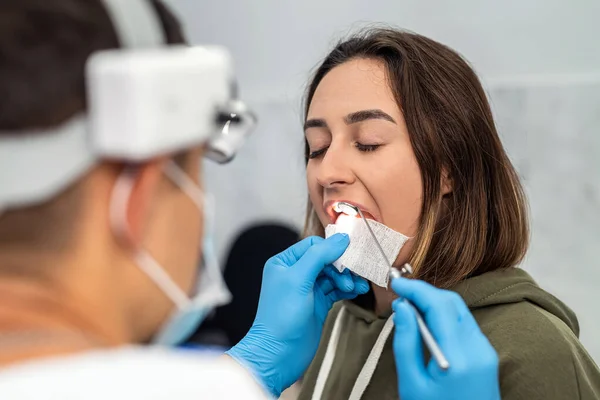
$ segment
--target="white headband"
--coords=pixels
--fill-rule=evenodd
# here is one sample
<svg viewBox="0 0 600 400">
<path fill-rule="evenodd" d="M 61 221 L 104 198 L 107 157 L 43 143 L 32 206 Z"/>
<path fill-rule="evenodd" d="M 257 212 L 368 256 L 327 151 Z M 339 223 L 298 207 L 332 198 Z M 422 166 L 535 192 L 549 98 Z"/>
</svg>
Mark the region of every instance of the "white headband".
<svg viewBox="0 0 600 400">
<path fill-rule="evenodd" d="M 37 203 L 45 201 L 59 193 L 85 173 L 97 162 L 98 158 L 90 145 L 86 115 L 78 115 L 60 126 L 48 129 L 17 132 L 3 132 L 0 136 L 0 209 Z M 158 14 L 149 0 L 102 0 L 114 26 L 122 48 L 148 48 L 159 47 L 165 43 L 164 33 Z"/>
</svg>

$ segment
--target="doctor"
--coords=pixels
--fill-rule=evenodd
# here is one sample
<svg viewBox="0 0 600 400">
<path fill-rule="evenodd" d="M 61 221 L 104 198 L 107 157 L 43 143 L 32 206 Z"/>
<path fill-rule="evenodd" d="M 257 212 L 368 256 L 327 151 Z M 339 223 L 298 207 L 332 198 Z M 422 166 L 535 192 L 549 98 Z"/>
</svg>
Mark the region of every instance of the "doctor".
<svg viewBox="0 0 600 400">
<path fill-rule="evenodd" d="M 7 0 L 0 5 L 0 273 L 0 392 L 5 399 L 43 398 L 254 399 L 277 396 L 302 375 L 315 354 L 326 316 L 334 302 L 367 292 L 369 286 L 363 279 L 336 271 L 330 266 L 348 247 L 348 237 L 307 238 L 266 262 L 257 318 L 245 338 L 225 355 L 215 358 L 169 347 L 184 340 L 212 308 L 229 300 L 211 248 L 212 201 L 202 188 L 201 168 L 203 156 L 222 163 L 231 159 L 254 124 L 253 116 L 242 103 L 231 97 L 233 76 L 228 54 L 220 48 L 186 48 L 177 21 L 160 2 L 148 0 Z M 460 333 L 472 350 L 455 355 L 445 349 L 458 367 L 442 374 L 435 366 L 414 368 L 422 357 L 413 350 L 418 337 L 414 315 L 402 302 L 395 303 L 397 331 L 395 345 L 398 369 L 405 398 L 498 398 L 496 354 L 469 317 L 453 324 L 453 313 L 464 315 L 464 305 L 450 304 L 446 292 L 398 278 L 392 286 L 420 308 L 442 344 Z M 150 342 L 164 346 L 139 346 Z"/>
</svg>

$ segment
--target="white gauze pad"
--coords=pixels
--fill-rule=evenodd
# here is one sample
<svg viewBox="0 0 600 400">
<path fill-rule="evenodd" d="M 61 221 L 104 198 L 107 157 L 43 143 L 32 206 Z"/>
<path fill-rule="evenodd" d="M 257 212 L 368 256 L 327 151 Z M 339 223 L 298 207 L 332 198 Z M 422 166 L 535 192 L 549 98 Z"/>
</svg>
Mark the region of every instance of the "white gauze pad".
<svg viewBox="0 0 600 400">
<path fill-rule="evenodd" d="M 331 224 L 326 227 L 325 232 L 326 238 L 338 233 L 345 233 L 349 235 L 350 243 L 343 255 L 332 264 L 341 272 L 346 268 L 354 273 L 370 281 L 379 286 L 387 288 L 388 282 L 389 267 L 380 252 L 364 221 L 357 217 L 344 214 L 340 214 L 335 225 Z M 369 219 L 369 225 L 373 231 L 389 261 L 394 262 L 401 249 L 408 239 L 408 237 L 378 222 Z"/>
</svg>

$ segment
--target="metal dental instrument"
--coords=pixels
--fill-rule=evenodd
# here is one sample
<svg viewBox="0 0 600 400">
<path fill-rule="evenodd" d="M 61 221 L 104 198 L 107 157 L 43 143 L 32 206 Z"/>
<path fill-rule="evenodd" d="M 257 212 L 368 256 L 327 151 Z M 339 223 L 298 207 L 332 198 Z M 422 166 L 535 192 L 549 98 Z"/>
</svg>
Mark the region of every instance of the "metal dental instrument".
<svg viewBox="0 0 600 400">
<path fill-rule="evenodd" d="M 429 350 L 431 355 L 435 360 L 439 367 L 444 371 L 450 368 L 450 364 L 433 336 L 427 326 L 420 313 L 412 303 L 405 299 L 403 300 L 415 311 L 418 326 L 424 341 Z M 394 267 L 391 267 L 390 272 L 390 279 L 399 278 L 407 274 L 412 274 L 412 267 L 407 262 L 400 271 Z"/>
<path fill-rule="evenodd" d="M 389 277 L 392 279 L 399 278 L 406 274 L 412 273 L 412 267 L 408 264 L 404 264 L 401 270 L 396 269 L 387 257 L 372 229 L 368 221 L 364 216 L 360 208 L 345 202 L 339 202 L 334 205 L 335 212 L 342 212 L 350 215 L 354 215 L 358 214 L 365 223 L 382 256 L 389 267 Z M 442 370 L 449 370 L 450 364 L 426 324 L 420 313 L 414 305 L 406 299 L 403 300 L 412 308 L 415 313 L 419 330 L 424 341 L 431 355 Z M 344 212 L 350 210 L 350 212 Z"/>
</svg>

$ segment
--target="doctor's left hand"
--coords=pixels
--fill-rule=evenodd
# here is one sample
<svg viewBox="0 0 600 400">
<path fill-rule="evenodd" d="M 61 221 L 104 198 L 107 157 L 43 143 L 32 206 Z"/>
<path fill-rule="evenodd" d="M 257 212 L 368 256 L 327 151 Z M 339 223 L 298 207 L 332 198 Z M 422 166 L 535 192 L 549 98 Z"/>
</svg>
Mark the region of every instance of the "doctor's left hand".
<svg viewBox="0 0 600 400">
<path fill-rule="evenodd" d="M 343 299 L 350 299 L 369 291 L 369 285 L 364 279 L 352 275 L 347 271 L 340 273 L 330 265 L 343 254 L 349 243 L 347 235 L 338 234 L 326 239 L 315 237 L 309 237 L 270 259 L 265 265 L 262 286 L 256 318 L 248 334 L 227 353 L 252 371 L 275 397 L 301 377 L 316 353 L 326 316 L 334 303 Z"/>
<path fill-rule="evenodd" d="M 457 293 L 437 288 L 423 281 L 403 278 L 392 279 L 391 287 L 399 296 L 412 302 L 421 312 L 430 329 L 450 363 L 450 369 L 442 371 L 434 360 L 425 361 L 421 335 L 419 331 L 414 309 L 410 308 L 404 300 L 398 299 L 393 302 L 395 332 L 393 345 L 395 357 L 400 398 L 404 400 L 452 400 L 457 399 L 500 400 L 499 363 L 497 352 L 482 332 L 466 304 Z"/>
</svg>

